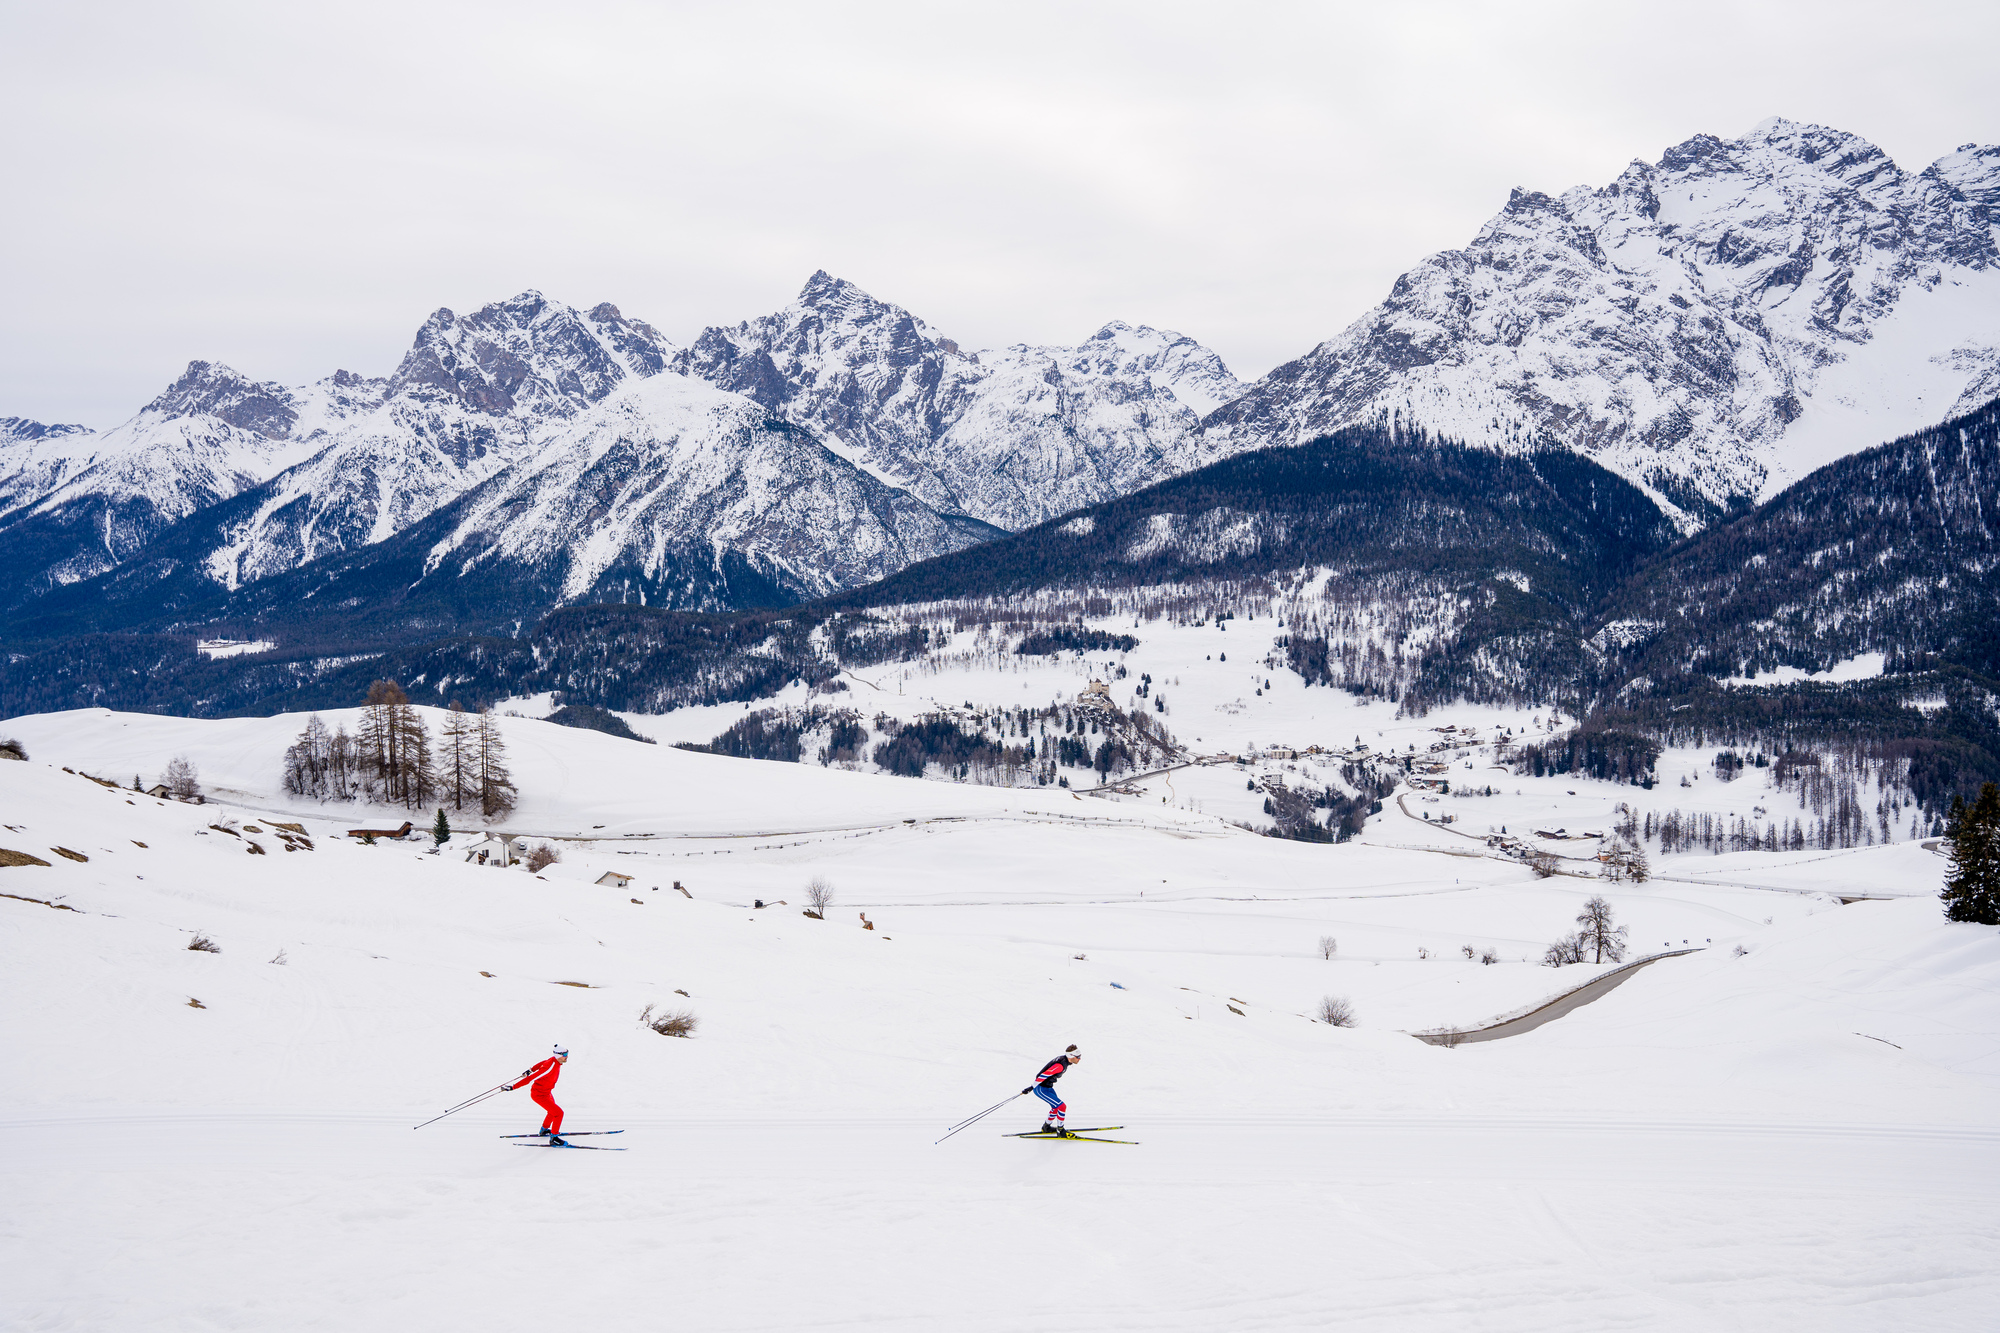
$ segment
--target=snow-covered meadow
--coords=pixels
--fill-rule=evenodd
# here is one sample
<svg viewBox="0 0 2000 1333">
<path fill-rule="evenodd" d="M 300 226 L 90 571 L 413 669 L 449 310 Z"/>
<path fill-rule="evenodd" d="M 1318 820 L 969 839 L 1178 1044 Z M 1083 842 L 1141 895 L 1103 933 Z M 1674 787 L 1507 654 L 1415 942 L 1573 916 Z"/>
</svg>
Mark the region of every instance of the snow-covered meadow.
<svg viewBox="0 0 2000 1333">
<path fill-rule="evenodd" d="M 1085 1329 L 1844 1329 L 1985 1327 L 2000 1291 L 1989 1258 L 2000 1231 L 2000 936 L 1940 918 L 1938 857 L 1909 842 L 1845 852 L 1672 857 L 1646 885 L 1541 879 L 1389 804 L 1362 838 L 1336 847 L 1256 837 L 1209 807 L 1245 782 L 1236 765 L 1181 772 L 1217 782 L 1207 801 L 929 782 L 696 754 L 513 717 L 502 719 L 523 801 L 504 826 L 561 848 L 541 875 L 464 861 L 482 822 L 468 813 L 448 847 L 343 837 L 398 814 L 284 798 L 278 757 L 303 719 L 186 720 L 89 711 L 8 720 L 32 760 L 0 763 L 0 846 L 49 862 L 0 868 L 7 1129 L 0 1161 L 0 1325 L 38 1329 L 550 1327 Z M 1528 1035 L 1448 1049 L 1406 1033 L 1479 1024 L 1567 989 L 1602 969 L 1538 967 L 1541 949 L 1602 889 L 1641 954 L 1701 944 Z M 621 1154 L 524 1150 L 494 1136 L 540 1123 L 522 1091 L 413 1132 L 408 1126 L 520 1071 L 558 1041 L 575 1052 L 557 1090 L 573 1128 L 624 1128 Z M 1136 1146 L 1003 1139 L 1038 1122 L 1028 1098 L 938 1146 L 944 1126 L 1017 1092 L 1041 1061 L 1074 1040 L 1087 1058 L 1064 1082 L 1074 1125 L 1119 1125 Z M 1507 781 L 1572 825 L 1633 790 L 1568 778 Z M 1431 725 L 1321 689 L 1299 699 L 1400 746 Z M 129 791 L 181 753 L 198 765 L 211 803 L 189 806 Z M 1306 743 L 1301 719 L 1271 717 L 1240 738 L 1202 720 L 1203 747 Z M 696 1013 L 692 1041 L 638 1026 L 646 1005 Z M 838 894 L 824 922 L 802 917 L 800 889 L 822 874 Z M 1350 999 L 1358 1024 L 1334 1029 L 1308 1017 L 1326 994 Z M 272 820 L 303 823 L 313 848 L 286 851 Z M 707 724 L 677 715 L 633 720 L 644 730 Z"/>
</svg>

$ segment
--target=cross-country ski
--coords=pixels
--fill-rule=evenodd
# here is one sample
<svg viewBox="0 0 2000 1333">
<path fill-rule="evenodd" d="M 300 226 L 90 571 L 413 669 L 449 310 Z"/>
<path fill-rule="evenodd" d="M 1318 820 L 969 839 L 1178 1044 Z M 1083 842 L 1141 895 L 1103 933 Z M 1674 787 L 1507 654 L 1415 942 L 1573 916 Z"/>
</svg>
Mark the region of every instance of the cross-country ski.
<svg viewBox="0 0 2000 1333">
<path fill-rule="evenodd" d="M 561 1148 L 584 1150 L 627 1151 L 626 1147 L 607 1145 L 588 1145 L 570 1142 L 565 1139 L 551 1137 L 542 1142 L 526 1142 L 516 1143 L 510 1146 Z"/>
</svg>

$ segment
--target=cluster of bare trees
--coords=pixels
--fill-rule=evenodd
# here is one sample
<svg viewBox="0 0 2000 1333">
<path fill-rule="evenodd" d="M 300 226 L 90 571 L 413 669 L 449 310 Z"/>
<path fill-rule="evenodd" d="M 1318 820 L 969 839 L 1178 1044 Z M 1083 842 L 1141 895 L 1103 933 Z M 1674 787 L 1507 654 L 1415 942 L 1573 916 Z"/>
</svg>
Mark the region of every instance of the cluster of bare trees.
<svg viewBox="0 0 2000 1333">
<path fill-rule="evenodd" d="M 198 769 L 186 755 L 177 755 L 170 760 L 162 774 L 162 781 L 176 800 L 193 801 L 200 793 Z"/>
<path fill-rule="evenodd" d="M 397 683 L 384 680 L 371 685 L 357 731 L 351 736 L 343 725 L 330 730 L 316 713 L 284 755 L 284 783 L 288 792 L 317 799 L 365 799 L 402 804 L 411 809 L 448 804 L 456 811 L 473 805 L 487 818 L 511 809 L 516 796 L 498 723 L 490 708 L 471 715 L 454 701 L 446 713 L 441 735 L 434 739 L 422 715 Z"/>
</svg>

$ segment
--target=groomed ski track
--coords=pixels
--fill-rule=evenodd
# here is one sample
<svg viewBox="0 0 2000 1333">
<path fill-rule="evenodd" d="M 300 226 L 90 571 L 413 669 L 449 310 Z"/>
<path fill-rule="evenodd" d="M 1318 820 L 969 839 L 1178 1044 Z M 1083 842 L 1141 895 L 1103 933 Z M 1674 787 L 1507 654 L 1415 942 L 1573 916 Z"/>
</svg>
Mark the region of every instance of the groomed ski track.
<svg viewBox="0 0 2000 1333">
<path fill-rule="evenodd" d="M 496 1117 L 428 1139 L 393 1117 L 146 1114 L 19 1118 L 0 1123 L 0 1186 L 21 1214 L 66 1217 L 61 1231 L 26 1230 L 11 1242 L 1 1312 L 64 1311 L 63 1324 L 27 1319 L 21 1327 L 90 1329 L 207 1325 L 205 1310 L 247 1309 L 256 1328 L 450 1328 L 471 1308 L 490 1330 L 655 1328 L 668 1307 L 675 1326 L 736 1333 L 779 1328 L 883 1329 L 884 1291 L 895 1292 L 896 1328 L 1005 1333 L 1022 1328 L 1184 1333 L 1244 1330 L 1482 1328 L 1497 1333 L 1615 1328 L 1846 1333 L 1895 1327 L 1974 1330 L 2000 1288 L 1990 1265 L 1991 1199 L 2000 1186 L 2000 1130 L 1755 1119 L 1332 1113 L 1309 1117 L 1149 1118 L 1146 1154 L 1024 1153 L 996 1136 L 929 1152 L 925 1121 L 628 1119 L 635 1151 L 614 1157 L 513 1153 L 486 1135 L 508 1123 Z M 124 1281 L 103 1287 L 104 1249 L 72 1242 L 91 1234 L 117 1251 Z M 1051 1217 L 1076 1237 L 1052 1255 Z M 1329 1237 L 1343 1249 L 1337 1274 L 1324 1263 Z M 499 1277 L 492 1256 L 518 1260 Z"/>
</svg>

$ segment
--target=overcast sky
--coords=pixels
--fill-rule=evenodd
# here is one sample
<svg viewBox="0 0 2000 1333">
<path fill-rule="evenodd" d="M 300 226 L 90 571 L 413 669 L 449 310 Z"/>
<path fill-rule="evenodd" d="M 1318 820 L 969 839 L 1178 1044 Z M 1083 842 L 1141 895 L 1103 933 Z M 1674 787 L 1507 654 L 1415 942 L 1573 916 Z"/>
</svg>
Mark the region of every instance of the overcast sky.
<svg viewBox="0 0 2000 1333">
<path fill-rule="evenodd" d="M 1836 3 L 1045 3 L 507 3 L 151 3 L 9 4 L 1 14 L 5 282 L 0 413 L 108 427 L 130 415 L 194 358 L 220 359 L 255 377 L 302 384 L 339 368 L 386 374 L 436 306 L 464 312 L 529 287 L 581 306 L 608 299 L 676 339 L 781 307 L 817 267 L 909 308 L 965 346 L 1078 342 L 1111 317 L 1174 328 L 1207 342 L 1250 378 L 1343 328 L 1425 253 L 1464 244 L 1517 185 L 1550 192 L 1593 184 L 1700 131 L 1734 137 L 1771 113 L 1851 129 L 1916 169 L 1964 142 L 2000 142 L 2000 4 Z"/>
</svg>

